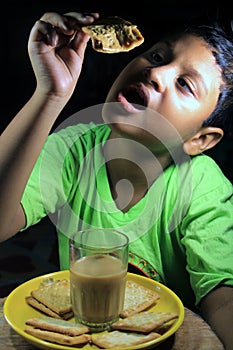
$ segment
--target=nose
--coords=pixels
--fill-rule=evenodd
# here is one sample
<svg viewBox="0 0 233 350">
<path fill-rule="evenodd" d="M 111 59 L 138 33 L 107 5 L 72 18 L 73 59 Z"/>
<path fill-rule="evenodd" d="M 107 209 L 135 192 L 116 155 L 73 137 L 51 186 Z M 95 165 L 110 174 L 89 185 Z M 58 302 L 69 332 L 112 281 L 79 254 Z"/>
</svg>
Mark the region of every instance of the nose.
<svg viewBox="0 0 233 350">
<path fill-rule="evenodd" d="M 165 75 L 165 72 L 164 67 L 152 66 L 145 68 L 143 74 L 144 72 L 144 77 L 147 83 L 151 84 L 157 92 L 158 92 L 162 93 L 166 88 L 168 82 L 167 81 L 167 75 Z"/>
</svg>

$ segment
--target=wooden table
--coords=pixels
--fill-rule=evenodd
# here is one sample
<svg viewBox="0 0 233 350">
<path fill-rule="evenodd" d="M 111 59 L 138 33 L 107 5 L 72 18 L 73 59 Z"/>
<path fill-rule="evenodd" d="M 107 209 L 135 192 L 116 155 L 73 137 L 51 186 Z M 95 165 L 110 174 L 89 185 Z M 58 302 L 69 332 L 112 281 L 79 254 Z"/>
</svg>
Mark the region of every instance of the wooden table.
<svg viewBox="0 0 233 350">
<path fill-rule="evenodd" d="M 225 350 L 222 344 L 214 333 L 210 328 L 206 322 L 199 316 L 189 310 L 185 308 L 185 315 L 184 322 L 175 334 L 165 341 L 153 349 L 160 350 Z M 9 326 L 4 317 L 3 312 L 3 306 L 5 298 L 0 298 L 0 349 L 5 350 L 36 350 L 37 348 L 28 343 L 24 338 L 19 335 Z"/>
</svg>

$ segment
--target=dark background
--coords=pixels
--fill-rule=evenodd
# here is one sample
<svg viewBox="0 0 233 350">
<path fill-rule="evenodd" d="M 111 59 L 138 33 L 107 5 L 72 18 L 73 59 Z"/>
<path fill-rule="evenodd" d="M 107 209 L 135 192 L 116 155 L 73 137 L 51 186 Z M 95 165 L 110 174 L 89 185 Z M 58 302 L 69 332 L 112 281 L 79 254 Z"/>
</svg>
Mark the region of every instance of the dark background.
<svg viewBox="0 0 233 350">
<path fill-rule="evenodd" d="M 28 0 L 8 1 L 4 3 L 5 10 L 1 10 L 0 22 L 1 26 L 1 77 L 0 130 L 1 133 L 18 111 L 30 97 L 35 87 L 35 80 L 28 56 L 27 49 L 28 36 L 33 25 L 44 13 L 50 11 L 64 13 L 73 11 L 90 12 L 98 12 L 102 15 L 117 15 L 137 24 L 145 38 L 144 44 L 128 53 L 123 53 L 115 55 L 107 55 L 95 52 L 88 46 L 82 74 L 73 96 L 62 112 L 54 128 L 65 119 L 79 110 L 99 103 L 103 103 L 108 90 L 117 75 L 129 60 L 151 45 L 165 30 L 171 31 L 175 28 L 193 20 L 217 19 L 230 29 L 230 21 L 233 16 L 230 6 L 224 1 L 215 2 L 209 1 L 174 1 L 162 0 L 112 1 L 50 0 L 44 1 Z M 56 251 L 56 236 L 54 228 L 48 218 L 25 232 L 5 242 L 0 244 L 0 296 L 7 293 L 22 281 L 37 275 L 58 269 L 58 261 Z M 225 139 L 209 153 L 217 162 L 227 177 L 233 182 L 233 140 Z"/>
</svg>

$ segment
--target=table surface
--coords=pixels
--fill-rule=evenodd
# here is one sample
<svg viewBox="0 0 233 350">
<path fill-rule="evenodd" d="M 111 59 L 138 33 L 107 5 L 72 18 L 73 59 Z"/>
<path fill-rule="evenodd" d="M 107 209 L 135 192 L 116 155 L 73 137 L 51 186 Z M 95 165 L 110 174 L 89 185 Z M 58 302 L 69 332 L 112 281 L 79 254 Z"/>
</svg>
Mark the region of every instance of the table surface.
<svg viewBox="0 0 233 350">
<path fill-rule="evenodd" d="M 189 310 L 190 309 L 185 308 L 185 313 L 184 322 L 174 335 L 160 344 L 155 347 L 156 350 L 208 350 L 212 349 L 217 350 L 225 350 L 222 344 L 206 322 L 198 315 Z M 17 349 L 18 350 L 34 350 L 39 349 L 34 346 L 28 343 L 24 338 L 19 335 L 9 326 L 4 317 L 3 312 L 3 305 L 6 298 L 0 298 L 0 349 L 9 350 Z"/>
</svg>

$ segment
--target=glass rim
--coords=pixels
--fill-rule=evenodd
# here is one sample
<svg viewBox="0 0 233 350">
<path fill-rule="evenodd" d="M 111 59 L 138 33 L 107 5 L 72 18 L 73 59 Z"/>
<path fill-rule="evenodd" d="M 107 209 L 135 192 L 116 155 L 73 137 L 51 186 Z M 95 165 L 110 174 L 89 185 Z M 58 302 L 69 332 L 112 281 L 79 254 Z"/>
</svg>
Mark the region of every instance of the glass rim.
<svg viewBox="0 0 233 350">
<path fill-rule="evenodd" d="M 87 228 L 89 229 L 85 229 L 78 231 L 77 231 L 70 235 L 69 239 L 70 243 L 70 247 L 71 245 L 75 246 L 75 244 L 79 243 L 81 244 L 80 249 L 98 250 L 101 248 L 103 251 L 107 251 L 111 249 L 116 249 L 114 250 L 120 249 L 129 245 L 129 239 L 127 235 L 117 229 L 113 228 Z M 125 239 L 125 242 L 124 242 L 114 245 L 107 247 L 98 247 L 90 246 L 77 240 L 75 240 L 75 236 L 86 232 L 90 232 L 92 231 L 113 231 Z"/>
</svg>

